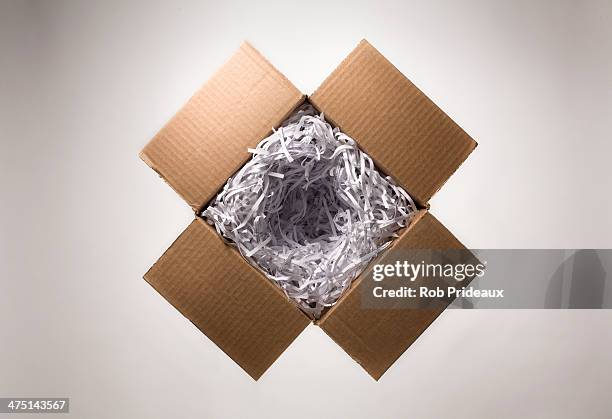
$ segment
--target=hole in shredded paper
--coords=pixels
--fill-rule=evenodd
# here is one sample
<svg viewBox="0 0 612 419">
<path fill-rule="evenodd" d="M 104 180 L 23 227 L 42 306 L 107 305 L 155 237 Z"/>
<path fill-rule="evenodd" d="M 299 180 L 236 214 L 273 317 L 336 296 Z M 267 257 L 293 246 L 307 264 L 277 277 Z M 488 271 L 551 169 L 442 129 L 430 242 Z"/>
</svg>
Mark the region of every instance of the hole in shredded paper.
<svg viewBox="0 0 612 419">
<path fill-rule="evenodd" d="M 411 197 L 388 176 L 383 176 L 375 167 L 371 158 L 358 148 L 354 140 L 328 124 L 307 102 L 284 122 L 280 128 L 253 149 L 248 149 L 253 156 L 225 185 L 223 189 L 202 214 L 221 236 L 237 247 L 242 255 L 276 284 L 311 317 L 319 318 L 324 309 L 334 304 L 373 258 L 388 246 L 398 230 L 408 225 L 417 208 Z"/>
</svg>

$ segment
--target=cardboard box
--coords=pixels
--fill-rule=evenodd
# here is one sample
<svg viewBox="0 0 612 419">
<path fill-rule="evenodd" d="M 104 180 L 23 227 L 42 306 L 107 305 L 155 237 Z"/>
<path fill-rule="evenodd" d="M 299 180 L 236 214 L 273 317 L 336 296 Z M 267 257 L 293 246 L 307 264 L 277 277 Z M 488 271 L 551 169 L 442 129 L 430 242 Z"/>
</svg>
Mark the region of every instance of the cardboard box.
<svg viewBox="0 0 612 419">
<path fill-rule="evenodd" d="M 244 260 L 236 249 L 225 244 L 217 232 L 198 215 L 225 183 L 250 157 L 247 148 L 254 147 L 307 99 L 324 114 L 327 120 L 355 140 L 382 172 L 392 176 L 415 200 L 421 209 L 412 222 L 391 245 L 392 249 L 463 249 L 463 245 L 429 212 L 428 202 L 477 145 L 469 136 L 369 43 L 364 39 L 309 98 L 303 95 L 251 45 L 244 43 L 231 59 L 210 79 L 143 149 L 139 156 L 184 199 L 196 213 L 195 219 L 145 275 L 145 280 L 255 379 L 259 378 L 312 320 L 270 280 Z M 388 250 L 374 261 L 353 283 L 352 287 L 315 323 L 377 380 L 435 319 L 444 310 L 367 310 L 362 308 L 359 289 L 373 263 L 385 263 Z"/>
</svg>

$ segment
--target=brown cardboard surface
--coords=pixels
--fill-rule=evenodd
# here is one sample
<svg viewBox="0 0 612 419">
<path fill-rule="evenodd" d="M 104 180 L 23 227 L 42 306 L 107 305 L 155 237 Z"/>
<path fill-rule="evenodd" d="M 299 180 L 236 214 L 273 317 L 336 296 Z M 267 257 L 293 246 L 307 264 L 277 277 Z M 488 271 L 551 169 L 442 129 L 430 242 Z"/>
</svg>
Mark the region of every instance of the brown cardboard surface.
<svg viewBox="0 0 612 419">
<path fill-rule="evenodd" d="M 332 122 L 348 135 L 355 139 L 361 148 L 372 157 L 378 166 L 387 174 L 395 178 L 420 204 L 425 205 L 477 145 L 468 135 L 368 42 L 363 40 L 323 83 L 309 99 Z"/>
<path fill-rule="evenodd" d="M 362 308 L 360 287 L 363 279 L 369 275 L 372 268 L 372 263 L 369 268 L 357 279 L 350 290 L 342 298 L 317 324 L 377 381 L 384 373 L 439 315 L 444 309 L 419 310 L 407 309 L 387 310 Z M 421 210 L 420 214 L 393 245 L 393 249 L 463 249 L 464 247 L 441 223 L 425 210 Z M 387 253 L 378 259 L 377 263 L 387 263 Z"/>
<path fill-rule="evenodd" d="M 156 263 L 145 275 L 145 279 L 166 299 L 256 380 L 264 373 L 306 326 L 311 322 L 277 287 L 243 259 L 236 250 L 225 244 L 215 231 L 200 218 L 196 218 Z"/>
<path fill-rule="evenodd" d="M 232 174 L 236 172 L 249 157 L 247 147 L 253 147 L 270 132 L 272 128 L 280 124 L 303 99 L 303 95 L 250 44 L 244 43 L 228 62 L 215 74 L 161 130 L 141 152 L 141 158 L 152 168 L 195 210 L 201 209 Z"/>
</svg>

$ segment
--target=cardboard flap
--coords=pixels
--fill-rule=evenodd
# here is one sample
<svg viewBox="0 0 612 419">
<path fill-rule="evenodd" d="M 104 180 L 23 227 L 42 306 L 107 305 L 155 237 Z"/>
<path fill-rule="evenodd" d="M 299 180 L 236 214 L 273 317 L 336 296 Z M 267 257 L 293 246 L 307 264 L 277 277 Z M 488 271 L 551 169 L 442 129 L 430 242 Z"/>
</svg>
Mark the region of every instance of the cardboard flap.
<svg viewBox="0 0 612 419">
<path fill-rule="evenodd" d="M 248 158 L 247 147 L 253 147 L 270 132 L 272 128 L 280 124 L 303 99 L 303 95 L 250 44 L 244 43 L 234 55 L 187 103 L 161 130 L 141 152 L 141 158 L 163 178 L 196 211 L 201 209 Z"/>
<path fill-rule="evenodd" d="M 385 173 L 394 177 L 420 203 L 424 205 L 468 156 L 477 144 L 468 135 L 368 42 L 363 40 L 323 83 L 309 99 L 332 122 L 348 135 L 355 139 L 361 148 L 368 153 Z"/>
<path fill-rule="evenodd" d="M 362 287 L 366 286 L 364 278 L 371 278 L 372 265 L 359 277 L 346 295 L 319 321 L 318 325 L 377 381 L 384 373 L 436 318 L 445 309 L 364 309 L 362 302 Z M 392 249 L 464 249 L 463 245 L 438 221 L 424 209 L 394 245 Z M 388 251 L 376 262 L 382 264 L 395 262 Z"/>
<path fill-rule="evenodd" d="M 224 243 L 214 230 L 201 219 L 196 218 L 145 275 L 145 280 L 237 363 L 254 379 L 258 379 L 311 321 L 273 284 L 253 267 L 243 260 L 237 251 Z"/>
</svg>

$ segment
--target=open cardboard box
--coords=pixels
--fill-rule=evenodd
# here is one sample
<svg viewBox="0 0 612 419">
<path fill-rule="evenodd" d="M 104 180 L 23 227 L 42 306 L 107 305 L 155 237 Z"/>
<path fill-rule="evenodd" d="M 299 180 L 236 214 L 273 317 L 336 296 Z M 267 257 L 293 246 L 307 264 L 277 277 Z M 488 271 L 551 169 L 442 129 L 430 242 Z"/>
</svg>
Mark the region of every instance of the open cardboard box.
<svg viewBox="0 0 612 419">
<path fill-rule="evenodd" d="M 309 98 L 303 95 L 251 45 L 245 42 L 234 55 L 188 102 L 139 154 L 195 211 L 195 219 L 145 275 L 145 280 L 255 379 L 259 378 L 312 320 L 272 282 L 246 261 L 234 247 L 228 246 L 212 227 L 198 215 L 225 183 L 250 157 L 247 148 L 254 147 L 306 100 L 325 114 L 325 118 L 355 140 L 381 171 L 393 177 L 414 199 L 421 209 L 392 245 L 391 249 L 464 249 L 463 245 L 428 211 L 428 201 L 478 144 L 469 136 L 372 46 L 364 39 Z M 378 379 L 436 318 L 444 309 L 418 310 L 375 310 L 362 308 L 360 288 L 363 278 L 370 277 L 373 263 L 384 263 L 390 257 L 388 248 L 354 281 L 350 289 L 314 323 L 322 329 L 374 378 Z"/>
</svg>

